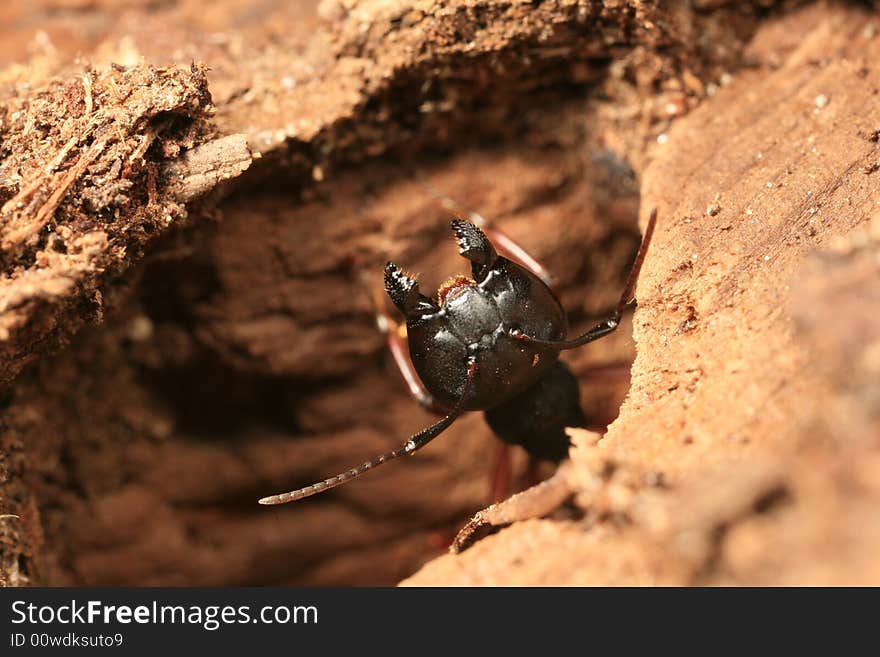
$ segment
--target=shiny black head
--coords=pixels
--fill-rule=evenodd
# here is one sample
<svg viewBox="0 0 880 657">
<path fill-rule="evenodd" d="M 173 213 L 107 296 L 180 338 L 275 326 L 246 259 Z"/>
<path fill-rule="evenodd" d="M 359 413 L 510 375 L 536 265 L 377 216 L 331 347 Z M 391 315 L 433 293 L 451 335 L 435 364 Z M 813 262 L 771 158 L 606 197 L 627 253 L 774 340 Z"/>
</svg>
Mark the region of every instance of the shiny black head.
<svg viewBox="0 0 880 657">
<path fill-rule="evenodd" d="M 516 339 L 518 333 L 546 341 L 558 341 L 565 337 L 567 328 L 565 314 L 558 300 L 546 284 L 525 268 L 499 255 L 484 233 L 474 224 L 461 220 L 452 220 L 452 228 L 458 240 L 460 254 L 471 262 L 472 277 L 456 276 L 446 280 L 433 300 L 420 293 L 417 281 L 390 262 L 385 267 L 385 287 L 391 299 L 406 317 L 410 355 L 416 370 L 428 391 L 442 403 L 451 407 L 461 397 L 467 378 L 469 357 L 476 361 L 476 371 L 465 402 L 467 410 L 485 410 L 506 402 L 542 378 L 557 360 L 558 349 Z"/>
</svg>

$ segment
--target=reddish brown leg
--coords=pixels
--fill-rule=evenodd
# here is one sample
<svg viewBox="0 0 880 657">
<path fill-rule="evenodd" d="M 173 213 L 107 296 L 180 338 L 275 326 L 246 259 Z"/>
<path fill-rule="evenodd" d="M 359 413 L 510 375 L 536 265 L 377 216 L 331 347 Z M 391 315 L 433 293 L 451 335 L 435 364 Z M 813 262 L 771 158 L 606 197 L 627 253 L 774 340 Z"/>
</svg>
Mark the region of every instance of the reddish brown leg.
<svg viewBox="0 0 880 657">
<path fill-rule="evenodd" d="M 494 244 L 501 255 L 520 264 L 543 281 L 547 286 L 552 286 L 553 282 L 552 275 L 534 258 L 522 247 L 499 229 L 473 221 L 476 225 L 480 226 Z M 472 219 L 480 215 L 471 215 Z"/>
<path fill-rule="evenodd" d="M 443 207 L 455 213 L 459 218 L 466 219 L 479 227 L 487 236 L 493 244 L 500 255 L 518 263 L 537 276 L 549 286 L 552 285 L 553 278 L 546 268 L 515 241 L 498 228 L 494 228 L 482 215 L 466 208 L 453 199 L 439 191 L 426 181 L 422 180 L 423 184 Z"/>
<path fill-rule="evenodd" d="M 511 493 L 512 467 L 509 447 L 507 443 L 499 441 L 497 445 L 490 481 L 491 491 L 491 503 L 497 503 L 509 497 Z"/>
<path fill-rule="evenodd" d="M 631 370 L 631 364 L 624 361 L 613 362 L 593 365 L 583 369 L 578 369 L 577 375 L 592 382 L 603 383 L 618 383 L 630 380 Z"/>
<path fill-rule="evenodd" d="M 606 364 L 599 364 L 580 369 L 576 373 L 579 379 L 583 380 L 585 385 L 596 384 L 618 384 L 624 382 L 629 382 L 631 374 L 631 366 L 628 362 L 619 361 Z M 602 434 L 606 433 L 608 425 L 618 416 L 605 416 L 597 415 L 593 417 L 593 422 L 584 427 L 587 430 Z"/>
<path fill-rule="evenodd" d="M 377 288 L 371 285 L 371 292 L 376 315 L 377 326 L 385 337 L 387 346 L 405 382 L 410 393 L 421 406 L 433 413 L 439 415 L 444 415 L 448 409 L 444 409 L 425 388 L 417 374 L 410 358 L 406 334 L 406 325 L 398 322 L 386 311 L 384 303 L 384 294 Z"/>
<path fill-rule="evenodd" d="M 528 460 L 527 468 L 524 474 L 525 484 L 524 489 L 530 488 L 538 484 L 542 481 L 540 469 L 541 469 L 541 461 L 535 458 L 530 456 Z"/>
</svg>

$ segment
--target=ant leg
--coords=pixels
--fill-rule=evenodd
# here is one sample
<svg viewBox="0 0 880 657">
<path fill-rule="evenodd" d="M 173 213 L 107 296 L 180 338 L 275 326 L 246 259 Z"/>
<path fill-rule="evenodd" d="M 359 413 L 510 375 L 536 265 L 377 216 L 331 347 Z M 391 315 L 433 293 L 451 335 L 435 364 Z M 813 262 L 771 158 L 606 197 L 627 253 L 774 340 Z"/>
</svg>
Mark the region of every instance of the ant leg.
<svg viewBox="0 0 880 657">
<path fill-rule="evenodd" d="M 577 373 L 579 377 L 596 383 L 611 383 L 628 382 L 630 376 L 631 362 L 619 360 L 611 362 L 599 364 L 593 364 L 583 368 L 579 368 Z"/>
<path fill-rule="evenodd" d="M 530 455 L 528 461 L 526 470 L 524 477 L 526 488 L 532 488 L 541 482 L 540 470 L 541 466 L 541 461 L 538 459 Z"/>
<path fill-rule="evenodd" d="M 537 345 L 560 350 L 570 349 L 578 347 L 603 337 L 617 329 L 624 310 L 632 300 L 639 274 L 653 234 L 656 222 L 657 212 L 656 207 L 652 212 L 639 250 L 627 280 L 624 290 L 616 307 L 611 316 L 596 325 L 585 333 L 571 340 L 559 341 L 550 341 L 540 340 L 527 335 L 516 329 L 511 331 L 511 336 L 520 341 L 533 343 Z"/>
<path fill-rule="evenodd" d="M 395 364 L 402 376 L 412 397 L 423 407 L 431 412 L 442 416 L 445 412 L 442 405 L 429 393 L 422 383 L 415 370 L 409 352 L 406 336 L 406 324 L 398 323 L 385 309 L 384 299 L 376 286 L 369 287 L 376 315 L 376 323 L 379 330 L 385 337 L 386 345 L 394 360 Z"/>
<path fill-rule="evenodd" d="M 499 229 L 494 227 L 480 214 L 466 208 L 450 197 L 446 196 L 423 179 L 422 183 L 426 188 L 439 202 L 443 207 L 453 212 L 460 218 L 465 218 L 484 232 L 497 247 L 498 252 L 504 257 L 517 262 L 539 278 L 548 286 L 552 286 L 553 278 L 546 268 L 515 241 Z"/>
<path fill-rule="evenodd" d="M 501 502 L 492 505 L 476 514 L 461 530 L 450 547 L 450 553 L 461 553 L 493 528 L 524 520 L 536 518 L 549 514 L 563 504 L 576 490 L 573 468 L 570 461 L 566 461 L 558 468 L 556 473 L 548 479 Z"/>
<path fill-rule="evenodd" d="M 617 361 L 601 364 L 596 364 L 583 368 L 578 368 L 575 373 L 584 386 L 593 386 L 623 384 L 628 388 L 631 377 L 631 362 L 625 361 Z M 609 426 L 616 418 L 620 409 L 616 405 L 614 411 L 607 410 L 603 413 L 598 413 L 594 411 L 588 414 L 589 422 L 582 427 L 585 429 L 600 434 L 604 434 Z"/>
<path fill-rule="evenodd" d="M 471 390 L 473 379 L 477 366 L 475 359 L 469 357 L 467 376 L 461 396 L 451 411 L 439 421 L 427 428 L 415 434 L 401 447 L 381 455 L 350 470 L 322 481 L 290 492 L 273 495 L 260 499 L 259 503 L 265 505 L 278 505 L 298 500 L 333 488 L 356 478 L 368 471 L 386 462 L 401 456 L 413 454 L 447 429 L 463 411 Z"/>
<path fill-rule="evenodd" d="M 552 274 L 537 260 L 515 241 L 499 229 L 486 225 L 485 220 L 480 217 L 483 224 L 477 223 L 490 237 L 497 246 L 498 250 L 503 256 L 518 263 L 542 280 L 548 287 L 552 287 L 554 280 Z M 478 217 L 480 215 L 471 215 Z"/>
<path fill-rule="evenodd" d="M 492 470 L 490 483 L 491 487 L 491 499 L 492 503 L 496 503 L 508 497 L 510 493 L 512 474 L 511 469 L 510 452 L 508 444 L 503 442 L 499 441 L 496 452 Z"/>
</svg>

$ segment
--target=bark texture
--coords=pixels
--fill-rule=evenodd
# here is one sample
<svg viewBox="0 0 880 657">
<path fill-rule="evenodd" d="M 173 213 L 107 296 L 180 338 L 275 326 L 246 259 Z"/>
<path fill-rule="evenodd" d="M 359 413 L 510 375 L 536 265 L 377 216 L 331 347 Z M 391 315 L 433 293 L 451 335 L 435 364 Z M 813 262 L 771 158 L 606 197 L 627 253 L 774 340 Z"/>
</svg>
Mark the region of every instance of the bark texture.
<svg viewBox="0 0 880 657">
<path fill-rule="evenodd" d="M 867 298 L 877 298 L 880 150 L 880 19 L 861 4 L 423 1 L 306 2 L 118 3 L 84 0 L 64 22 L 50 4 L 8 2 L 0 12 L 0 141 L 0 580 L 7 584 L 388 584 L 404 579 L 415 584 L 874 583 L 878 582 L 878 325 Z M 434 419 L 408 397 L 374 327 L 370 290 L 388 258 L 420 273 L 426 290 L 462 268 L 437 191 L 483 214 L 545 263 L 576 331 L 613 306 L 639 240 L 638 218 L 658 206 L 661 220 L 639 287 L 636 317 L 613 336 L 564 357 L 582 381 L 583 407 L 596 425 L 620 415 L 605 435 L 576 431 L 572 461 L 545 487 L 483 516 L 465 550 L 433 560 L 488 498 L 494 437 L 477 413 L 466 416 L 422 453 L 320 497 L 273 510 L 257 506 L 256 498 L 332 475 L 400 444 Z"/>
</svg>

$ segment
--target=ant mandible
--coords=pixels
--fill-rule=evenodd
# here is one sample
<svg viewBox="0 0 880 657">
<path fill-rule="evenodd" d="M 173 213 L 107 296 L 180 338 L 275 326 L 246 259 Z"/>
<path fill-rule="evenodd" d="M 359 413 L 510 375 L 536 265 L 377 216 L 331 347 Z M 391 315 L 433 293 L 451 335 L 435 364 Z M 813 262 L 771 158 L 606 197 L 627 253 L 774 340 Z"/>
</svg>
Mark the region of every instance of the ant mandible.
<svg viewBox="0 0 880 657">
<path fill-rule="evenodd" d="M 570 445 L 564 427 L 583 425 L 577 379 L 558 358 L 560 351 L 575 348 L 608 335 L 618 327 L 623 311 L 632 299 L 639 273 L 655 228 L 657 210 L 651 213 L 642 242 L 619 301 L 610 316 L 579 336 L 566 340 L 567 318 L 559 300 L 538 274 L 499 254 L 484 232 L 475 224 L 458 218 L 451 222 L 462 255 L 471 262 L 472 278 L 459 275 L 446 281 L 438 291 L 436 301 L 421 294 L 417 280 L 389 261 L 385 267 L 384 287 L 395 306 L 404 314 L 411 362 L 423 386 L 402 366 L 402 370 L 413 393 L 424 406 L 445 412 L 444 418 L 410 437 L 404 445 L 348 471 L 306 487 L 260 499 L 260 504 L 273 505 L 295 501 L 339 486 L 394 458 L 415 453 L 444 431 L 465 411 L 485 410 L 486 421 L 503 442 L 521 445 L 532 457 L 559 462 L 566 457 Z M 401 353 L 394 354 L 400 366 L 403 359 Z"/>
</svg>

